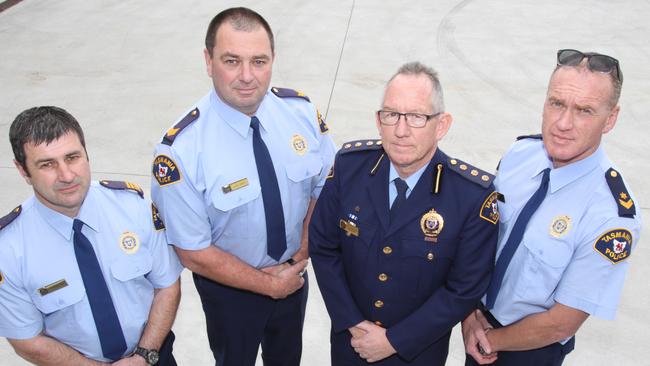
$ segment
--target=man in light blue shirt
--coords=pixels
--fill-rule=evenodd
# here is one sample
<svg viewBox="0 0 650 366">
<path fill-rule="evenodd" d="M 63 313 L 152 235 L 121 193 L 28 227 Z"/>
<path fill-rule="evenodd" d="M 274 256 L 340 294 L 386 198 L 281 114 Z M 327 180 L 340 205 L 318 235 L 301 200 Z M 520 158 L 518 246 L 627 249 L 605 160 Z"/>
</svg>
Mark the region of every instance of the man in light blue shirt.
<svg viewBox="0 0 650 366">
<path fill-rule="evenodd" d="M 246 8 L 232 8 L 223 11 L 213 18 L 208 28 L 204 56 L 214 88 L 191 108 L 188 114 L 171 128 L 156 147 L 152 170 L 152 196 L 167 226 L 167 239 L 175 246 L 182 263 L 194 273 L 194 279 L 205 312 L 209 342 L 217 365 L 254 366 L 260 344 L 265 365 L 299 365 L 302 346 L 302 329 L 307 296 L 307 277 L 300 276 L 307 263 L 306 227 L 315 201 L 323 185 L 333 160 L 334 146 L 324 121 L 306 96 L 293 90 L 269 87 L 274 56 L 273 34 L 267 22 L 258 13 Z"/>
<path fill-rule="evenodd" d="M 18 354 L 30 362 L 41 365 L 94 365 L 113 362 L 122 365 L 176 365 L 171 352 L 174 335 L 170 331 L 180 299 L 179 277 L 182 267 L 172 248 L 166 244 L 164 226 L 157 216 L 155 207 L 145 201 L 141 189 L 130 183 L 110 181 L 91 182 L 90 169 L 82 130 L 74 117 L 58 107 L 35 107 L 21 113 L 10 126 L 10 137 L 17 169 L 34 191 L 34 195 L 0 220 L 0 335 L 7 338 Z"/>
<path fill-rule="evenodd" d="M 600 144 L 602 135 L 614 128 L 620 108 L 618 102 L 623 78 L 617 60 L 609 56 L 572 50 L 559 50 L 557 66 L 550 79 L 543 115 L 542 135 L 520 137 L 501 160 L 495 184 L 501 198 L 499 203 L 500 227 L 496 266 L 493 278 L 479 310 L 471 313 L 462 324 L 467 354 L 466 365 L 484 364 L 507 365 L 561 365 L 565 356 L 574 348 L 574 335 L 590 314 L 606 319 L 614 319 L 631 254 L 635 251 L 641 228 L 641 218 L 631 192 L 627 189 L 620 173 L 606 155 Z M 528 204 L 543 186 L 545 193 L 539 207 L 531 210 Z M 508 240 L 520 230 L 524 233 L 517 241 Z M 519 218 L 530 214 L 528 223 Z"/>
</svg>

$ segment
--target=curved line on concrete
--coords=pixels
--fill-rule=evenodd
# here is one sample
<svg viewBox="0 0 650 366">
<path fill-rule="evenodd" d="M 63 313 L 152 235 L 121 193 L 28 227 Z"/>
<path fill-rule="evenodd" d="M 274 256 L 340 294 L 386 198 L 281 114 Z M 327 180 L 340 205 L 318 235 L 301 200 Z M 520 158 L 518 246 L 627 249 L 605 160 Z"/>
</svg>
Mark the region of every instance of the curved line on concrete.
<svg viewBox="0 0 650 366">
<path fill-rule="evenodd" d="M 355 4 L 355 0 L 352 0 L 352 6 L 351 6 L 347 25 L 343 41 L 341 47 L 336 69 L 332 85 L 325 112 L 325 121 L 327 118 L 336 83 L 338 77 L 339 69 L 341 65 L 342 58 L 344 51 L 350 27 L 352 17 L 354 10 Z"/>
<path fill-rule="evenodd" d="M 439 52 L 445 49 L 450 52 L 471 72 L 484 82 L 509 98 L 536 111 L 539 109 L 518 95 L 515 91 L 504 87 L 474 66 L 460 49 L 457 44 L 454 34 L 456 28 L 452 19 L 464 9 L 468 5 L 475 0 L 463 0 L 453 7 L 442 19 L 438 27 L 437 46 Z"/>
</svg>

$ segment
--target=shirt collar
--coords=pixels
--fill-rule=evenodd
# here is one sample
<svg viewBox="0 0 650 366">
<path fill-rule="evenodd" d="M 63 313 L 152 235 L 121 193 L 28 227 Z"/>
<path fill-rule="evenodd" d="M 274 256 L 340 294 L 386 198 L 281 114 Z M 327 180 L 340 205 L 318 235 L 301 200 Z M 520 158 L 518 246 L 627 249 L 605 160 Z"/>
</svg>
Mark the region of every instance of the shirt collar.
<svg viewBox="0 0 650 366">
<path fill-rule="evenodd" d="M 46 206 L 38 199 L 34 196 L 34 204 L 40 215 L 51 227 L 55 231 L 68 241 L 72 241 L 73 223 L 73 219 L 54 210 Z M 76 218 L 77 218 L 83 221 L 85 225 L 97 232 L 99 227 L 98 212 L 92 198 L 88 193 Z M 89 190 L 89 194 L 92 187 L 92 185 Z"/>
<path fill-rule="evenodd" d="M 212 107 L 225 123 L 238 133 L 245 138 L 248 136 L 250 128 L 251 117 L 233 108 L 221 100 L 213 87 L 210 94 L 210 99 Z M 265 124 L 266 123 L 270 123 L 269 118 L 264 118 L 268 116 L 268 114 L 264 112 L 268 109 L 266 106 L 267 95 L 265 95 L 260 106 L 256 112 L 255 116 L 257 116 L 263 129 Z"/>
<path fill-rule="evenodd" d="M 413 190 L 413 189 L 426 169 L 428 168 L 430 164 L 426 164 L 417 171 L 405 179 L 403 179 L 407 185 L 409 190 Z M 390 162 L 389 173 L 389 183 L 394 181 L 399 175 L 396 170 L 392 162 Z"/>
<path fill-rule="evenodd" d="M 604 150 L 599 146 L 596 151 L 587 157 L 578 161 L 559 168 L 553 168 L 551 159 L 547 159 L 541 162 L 535 170 L 533 176 L 534 177 L 541 173 L 546 168 L 551 168 L 550 177 L 550 185 L 549 189 L 551 193 L 555 192 L 578 179 L 587 174 L 600 165 L 600 161 L 604 158 Z"/>
</svg>

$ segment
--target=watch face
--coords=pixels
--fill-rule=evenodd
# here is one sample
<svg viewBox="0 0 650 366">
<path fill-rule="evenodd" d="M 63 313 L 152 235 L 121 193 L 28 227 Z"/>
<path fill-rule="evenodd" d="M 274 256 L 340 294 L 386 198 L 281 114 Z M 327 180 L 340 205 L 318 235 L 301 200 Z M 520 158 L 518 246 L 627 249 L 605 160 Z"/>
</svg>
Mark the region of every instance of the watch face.
<svg viewBox="0 0 650 366">
<path fill-rule="evenodd" d="M 152 365 L 156 364 L 159 360 L 159 353 L 155 351 L 149 351 L 147 357 L 147 362 L 151 365 Z"/>
</svg>

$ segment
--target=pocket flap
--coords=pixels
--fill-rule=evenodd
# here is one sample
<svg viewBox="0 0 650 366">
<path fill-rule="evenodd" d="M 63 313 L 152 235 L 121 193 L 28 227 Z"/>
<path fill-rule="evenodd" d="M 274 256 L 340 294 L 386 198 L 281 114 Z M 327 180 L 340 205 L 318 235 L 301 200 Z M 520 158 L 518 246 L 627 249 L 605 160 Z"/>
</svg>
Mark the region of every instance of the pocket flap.
<svg viewBox="0 0 650 366">
<path fill-rule="evenodd" d="M 42 295 L 37 291 L 32 294 L 32 299 L 36 307 L 44 314 L 49 314 L 80 302 L 85 297 L 85 289 L 80 279 L 79 282 L 72 282 L 68 281 L 68 285 L 52 292 Z"/>
<path fill-rule="evenodd" d="M 298 182 L 305 180 L 321 173 L 322 167 L 322 162 L 315 157 L 305 156 L 298 162 L 291 164 L 286 164 L 286 170 L 287 176 L 291 181 Z"/>
<path fill-rule="evenodd" d="M 114 277 L 120 281 L 125 282 L 141 276 L 143 276 L 150 272 L 152 268 L 152 258 L 144 253 L 142 247 L 138 253 L 126 256 L 116 261 L 111 264 L 111 271 Z"/>
</svg>

